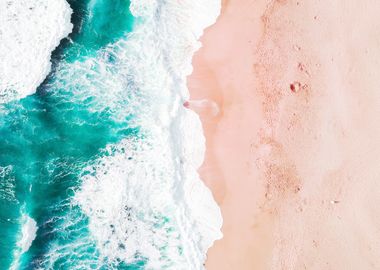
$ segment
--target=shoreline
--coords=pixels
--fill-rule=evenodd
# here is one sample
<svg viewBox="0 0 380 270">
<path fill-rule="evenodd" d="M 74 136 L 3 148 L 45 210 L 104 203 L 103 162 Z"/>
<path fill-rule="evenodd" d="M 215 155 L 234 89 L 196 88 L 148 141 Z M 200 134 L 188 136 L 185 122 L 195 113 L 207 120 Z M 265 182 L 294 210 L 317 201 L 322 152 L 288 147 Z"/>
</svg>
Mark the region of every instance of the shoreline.
<svg viewBox="0 0 380 270">
<path fill-rule="evenodd" d="M 377 182 L 380 144 L 376 138 L 380 135 L 378 107 L 380 96 L 376 90 L 380 82 L 379 65 L 380 54 L 376 49 L 379 33 L 375 31 L 376 12 L 380 9 L 380 4 L 350 2 L 326 6 L 319 2 L 231 0 L 223 2 L 221 14 L 215 24 L 206 29 L 201 41 L 203 45 L 193 58 L 194 71 L 188 79 L 191 99 L 184 105 L 200 115 L 206 141 L 205 161 L 199 171 L 201 178 L 211 190 L 222 211 L 224 237 L 208 250 L 206 265 L 207 270 L 240 269 L 325 269 L 327 264 L 329 269 L 376 269 L 380 267 L 380 259 L 375 255 L 380 249 L 379 237 L 380 211 L 374 206 L 380 202 Z"/>
<path fill-rule="evenodd" d="M 259 182 L 247 181 L 251 177 L 258 179 L 257 173 L 248 165 L 253 162 L 251 155 L 251 142 L 255 140 L 255 131 L 260 129 L 262 115 L 260 104 L 255 95 L 245 93 L 245 89 L 239 89 L 239 81 L 251 85 L 255 84 L 254 78 L 250 76 L 251 64 L 254 60 L 253 55 L 241 54 L 233 54 L 234 48 L 239 48 L 244 52 L 251 50 L 251 33 L 249 29 L 258 29 L 259 18 L 255 21 L 251 21 L 251 14 L 246 11 L 246 5 L 229 5 L 225 2 L 216 24 L 207 29 L 201 39 L 203 46 L 195 55 L 193 59 L 194 72 L 189 78 L 188 83 L 192 100 L 206 100 L 217 105 L 219 110 L 217 114 L 211 113 L 210 107 L 201 108 L 191 100 L 188 107 L 196 111 L 200 115 L 206 139 L 206 148 L 205 161 L 199 171 L 202 179 L 211 190 L 222 211 L 223 221 L 222 231 L 224 235 L 221 241 L 216 241 L 208 252 L 208 258 L 206 264 L 207 269 L 253 269 L 264 269 L 267 262 L 266 258 L 271 251 L 273 239 L 270 233 L 274 223 L 273 214 L 260 211 L 263 198 L 263 188 Z M 253 35 L 260 36 L 260 30 Z M 246 123 L 253 123 L 250 127 Z M 251 217 L 256 216 L 256 221 Z M 244 28 L 238 25 L 246 25 Z"/>
</svg>

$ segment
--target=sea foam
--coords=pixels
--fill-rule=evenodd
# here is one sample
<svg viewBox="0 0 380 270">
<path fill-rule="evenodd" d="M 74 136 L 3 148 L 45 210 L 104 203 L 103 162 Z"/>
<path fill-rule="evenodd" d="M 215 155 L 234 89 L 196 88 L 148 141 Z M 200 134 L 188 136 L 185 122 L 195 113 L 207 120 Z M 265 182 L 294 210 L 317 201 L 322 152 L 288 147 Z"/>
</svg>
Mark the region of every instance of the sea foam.
<svg viewBox="0 0 380 270">
<path fill-rule="evenodd" d="M 37 228 L 37 224 L 35 220 L 28 216 L 29 215 L 24 214 L 23 217 L 23 224 L 21 234 L 21 238 L 19 242 L 18 241 L 18 245 L 21 249 L 21 253 L 25 252 L 29 249 L 32 244 L 32 243 L 36 236 Z"/>
<path fill-rule="evenodd" d="M 205 143 L 200 121 L 196 114 L 181 105 L 189 96 L 185 78 L 192 72 L 191 60 L 194 53 L 201 45 L 198 39 L 202 35 L 204 28 L 214 23 L 220 11 L 220 0 L 199 1 L 189 0 L 178 1 L 134 0 L 131 4 L 131 11 L 138 21 L 134 31 L 127 38 L 107 47 L 106 52 L 118 59 L 113 65 L 118 65 L 118 74 L 126 76 L 124 86 L 130 88 L 132 84 L 144 101 L 136 113 L 136 125 L 140 126 L 143 136 L 136 138 L 127 138 L 116 144 L 109 145 L 98 159 L 88 166 L 82 173 L 82 185 L 75 195 L 75 201 L 89 218 L 89 227 L 104 262 L 121 261 L 131 263 L 141 260 L 146 261 L 145 269 L 173 269 L 178 270 L 203 269 L 207 250 L 215 240 L 222 237 L 221 230 L 222 220 L 220 211 L 210 192 L 200 179 L 197 170 L 204 159 Z"/>
<path fill-rule="evenodd" d="M 11 270 L 19 269 L 18 268 L 18 267 L 21 255 L 29 250 L 30 246 L 31 246 L 33 241 L 36 237 L 37 229 L 38 229 L 36 221 L 26 214 L 24 213 L 22 216 L 21 221 L 22 225 L 20 234 L 19 239 L 17 243 L 17 248 L 15 251 L 13 264 L 11 266 Z"/>
<path fill-rule="evenodd" d="M 68 35 L 72 29 L 72 25 L 70 19 L 72 11 L 68 3 L 64 0 L 4 0 L 0 2 L 0 103 L 24 97 L 35 92 L 36 88 L 41 84 L 49 72 L 51 67 L 50 57 L 52 52 L 59 44 L 60 40 Z"/>
</svg>

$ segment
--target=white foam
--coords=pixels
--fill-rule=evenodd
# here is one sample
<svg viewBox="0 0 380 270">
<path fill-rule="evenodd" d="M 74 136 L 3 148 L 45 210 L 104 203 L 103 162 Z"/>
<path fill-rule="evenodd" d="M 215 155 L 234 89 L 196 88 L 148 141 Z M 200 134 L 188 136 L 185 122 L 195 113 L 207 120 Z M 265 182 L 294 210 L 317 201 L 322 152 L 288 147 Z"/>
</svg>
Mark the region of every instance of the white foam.
<svg viewBox="0 0 380 270">
<path fill-rule="evenodd" d="M 68 35 L 72 29 L 72 25 L 70 19 L 72 11 L 68 4 L 65 0 L 4 0 L 0 2 L 0 103 L 24 97 L 35 92 L 36 88 L 40 85 L 50 71 L 51 65 L 50 59 L 51 53 L 59 44 L 60 40 Z"/>
<path fill-rule="evenodd" d="M 3 167 L 0 166 L 0 200 L 1 200 L 14 203 L 19 203 L 17 199 L 15 189 L 16 191 L 16 180 L 14 176 L 12 176 L 12 170 L 13 168 L 10 164 L 9 166 Z"/>
<path fill-rule="evenodd" d="M 22 236 L 19 242 L 18 241 L 18 245 L 21 249 L 21 253 L 28 251 L 28 250 L 32 244 L 32 243 L 36 236 L 37 229 L 38 229 L 36 221 L 27 215 L 24 215 L 23 218 L 24 222 L 23 223 L 21 234 Z"/>
<path fill-rule="evenodd" d="M 36 237 L 36 233 L 38 228 L 37 225 L 36 221 L 29 216 L 25 214 L 23 214 L 21 220 L 22 223 L 21 234 L 17 243 L 17 248 L 15 251 L 13 263 L 11 266 L 11 269 L 18 269 L 19 261 L 22 254 L 28 251 L 32 244 L 32 243 Z"/>
<path fill-rule="evenodd" d="M 179 1 L 133 0 L 131 6 L 131 11 L 135 16 L 139 16 L 139 23 L 134 31 L 128 38 L 108 47 L 108 53 L 116 55 L 119 76 L 128 74 L 128 82 L 132 81 L 135 89 L 145 102 L 136 114 L 136 122 L 142 127 L 143 139 L 126 139 L 116 145 L 109 145 L 105 154 L 93 164 L 84 170 L 82 188 L 75 194 L 75 200 L 89 217 L 90 222 L 89 227 L 103 258 L 132 262 L 136 260 L 136 254 L 141 258 L 149 258 L 145 269 L 173 269 L 178 270 L 203 269 L 207 250 L 215 240 L 222 237 L 221 231 L 222 219 L 220 211 L 210 192 L 200 179 L 197 170 L 204 159 L 205 143 L 200 121 L 196 114 L 186 109 L 182 105 L 189 95 L 186 83 L 186 76 L 192 72 L 191 61 L 193 54 L 201 45 L 198 40 L 205 28 L 215 22 L 220 10 L 220 0 L 187 0 Z M 113 76 L 113 82 L 122 78 Z"/>
</svg>

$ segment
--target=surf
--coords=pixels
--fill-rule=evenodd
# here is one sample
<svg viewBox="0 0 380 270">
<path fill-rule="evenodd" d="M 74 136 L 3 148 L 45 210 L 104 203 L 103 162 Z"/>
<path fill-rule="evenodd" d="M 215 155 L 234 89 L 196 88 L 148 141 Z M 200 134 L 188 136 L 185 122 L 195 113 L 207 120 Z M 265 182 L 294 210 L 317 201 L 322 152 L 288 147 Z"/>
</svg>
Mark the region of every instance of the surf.
<svg viewBox="0 0 380 270">
<path fill-rule="evenodd" d="M 204 156 L 204 139 L 198 116 L 181 105 L 189 96 L 185 77 L 191 73 L 191 57 L 201 44 L 197 41 L 204 28 L 214 22 L 220 10 L 220 1 L 211 1 L 208 6 L 196 1 L 168 1 L 164 3 L 156 1 L 73 1 L 69 1 L 72 11 L 73 31 L 53 53 L 51 73 L 33 95 L 3 104 L 1 112 L 0 133 L 4 139 L 0 144 L 0 166 L 7 169 L 5 176 L 14 194 L 15 202 L 6 201 L 6 206 L 16 215 L 10 221 L 3 219 L 9 229 L 0 233 L 16 235 L 22 226 L 18 221 L 22 213 L 20 205 L 25 205 L 25 213 L 35 221 L 38 229 L 30 247 L 22 255 L 19 267 L 49 269 L 66 268 L 73 269 L 106 267 L 110 269 L 203 269 L 207 249 L 221 236 L 221 215 L 211 193 L 199 178 L 197 171 Z M 7 241 L 9 255 L 17 246 L 17 236 Z"/>
</svg>

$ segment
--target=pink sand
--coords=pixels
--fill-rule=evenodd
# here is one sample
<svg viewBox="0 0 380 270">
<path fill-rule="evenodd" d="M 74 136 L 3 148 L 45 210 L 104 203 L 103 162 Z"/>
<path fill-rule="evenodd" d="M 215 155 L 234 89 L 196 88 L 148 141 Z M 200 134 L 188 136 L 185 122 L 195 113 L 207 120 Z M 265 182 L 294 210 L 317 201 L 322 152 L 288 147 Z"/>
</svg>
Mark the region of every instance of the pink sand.
<svg viewBox="0 0 380 270">
<path fill-rule="evenodd" d="M 202 178 L 211 189 L 222 210 L 224 221 L 223 229 L 224 237 L 209 250 L 206 266 L 208 270 L 299 269 L 380 269 L 380 25 L 380 2 L 371 0 L 311 1 L 226 0 L 217 23 L 208 29 L 202 39 L 203 46 L 194 59 L 194 73 L 188 78 L 192 100 L 208 100 L 205 106 L 199 106 L 199 102 L 190 101 L 187 106 L 199 112 L 204 128 L 207 144 L 205 161 L 200 171 Z"/>
</svg>

